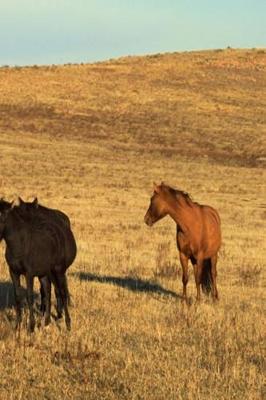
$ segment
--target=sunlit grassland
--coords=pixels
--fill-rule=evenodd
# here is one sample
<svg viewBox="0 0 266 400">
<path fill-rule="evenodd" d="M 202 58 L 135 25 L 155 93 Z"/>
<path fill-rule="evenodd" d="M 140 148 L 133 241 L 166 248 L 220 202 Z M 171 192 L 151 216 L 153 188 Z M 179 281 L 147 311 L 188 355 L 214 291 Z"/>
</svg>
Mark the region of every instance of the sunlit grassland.
<svg viewBox="0 0 266 400">
<path fill-rule="evenodd" d="M 19 399 L 186 399 L 262 399 L 265 368 L 265 206 L 265 120 L 266 56 L 263 51 L 227 51 L 161 55 L 143 58 L 128 58 L 92 65 L 32 68 L 0 68 L 0 135 L 1 195 L 10 200 L 19 195 L 29 200 L 37 195 L 41 203 L 64 210 L 70 216 L 78 247 L 78 255 L 68 274 L 72 303 L 72 331 L 68 333 L 63 322 L 53 321 L 49 327 L 43 328 L 39 315 L 37 332 L 30 336 L 26 333 L 27 308 L 21 333 L 15 333 L 12 288 L 4 256 L 4 245 L 1 245 L 0 294 L 0 399 Z M 169 218 L 161 221 L 152 228 L 145 226 L 143 219 L 152 191 L 152 184 L 161 180 L 186 191 L 198 202 L 212 205 L 219 210 L 222 221 L 223 242 L 218 261 L 218 288 L 221 300 L 215 306 L 210 299 L 204 299 L 200 305 L 195 305 L 195 285 L 191 267 L 188 290 L 190 307 L 181 303 L 182 286 L 179 260 L 175 244 L 175 223 Z M 38 296 L 38 282 L 34 288 Z"/>
</svg>

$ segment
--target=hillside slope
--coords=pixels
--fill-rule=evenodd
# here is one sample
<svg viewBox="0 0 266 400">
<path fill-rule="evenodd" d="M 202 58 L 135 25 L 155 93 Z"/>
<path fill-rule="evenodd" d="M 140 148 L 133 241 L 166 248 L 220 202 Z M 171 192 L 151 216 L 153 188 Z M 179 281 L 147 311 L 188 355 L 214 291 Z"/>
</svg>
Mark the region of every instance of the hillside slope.
<svg viewBox="0 0 266 400">
<path fill-rule="evenodd" d="M 141 152 L 164 153 L 169 156 L 183 156 L 192 159 L 207 157 L 226 164 L 259 165 L 262 158 L 266 156 L 263 146 L 266 136 L 266 51 L 262 50 L 230 50 L 167 54 L 142 57 L 129 57 L 97 64 L 20 68 L 0 68 L 0 129 L 4 132 L 40 133 L 59 138 L 63 136 L 88 142 L 95 142 L 113 149 L 128 149 Z"/>
</svg>

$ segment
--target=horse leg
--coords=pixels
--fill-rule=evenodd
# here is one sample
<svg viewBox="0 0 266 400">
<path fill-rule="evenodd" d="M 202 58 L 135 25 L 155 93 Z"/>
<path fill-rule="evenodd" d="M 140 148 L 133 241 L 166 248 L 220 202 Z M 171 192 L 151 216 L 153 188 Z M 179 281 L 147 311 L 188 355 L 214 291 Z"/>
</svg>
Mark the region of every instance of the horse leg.
<svg viewBox="0 0 266 400">
<path fill-rule="evenodd" d="M 188 260 L 187 256 L 186 256 L 182 253 L 180 253 L 180 261 L 182 268 L 182 274 L 183 292 L 183 300 L 187 302 L 187 293 L 186 288 L 188 281 Z"/>
<path fill-rule="evenodd" d="M 51 282 L 49 278 L 45 276 L 46 277 L 41 278 L 41 286 L 44 294 L 45 302 L 45 326 L 46 326 L 50 323 L 51 319 L 50 315 L 51 309 Z"/>
<path fill-rule="evenodd" d="M 216 281 L 217 275 L 217 271 L 216 266 L 218 257 L 217 254 L 211 258 L 211 268 L 212 286 L 212 296 L 214 300 L 218 300 L 218 293 Z"/>
<path fill-rule="evenodd" d="M 193 265 L 194 269 L 194 273 L 196 286 L 197 292 L 196 300 L 199 302 L 201 298 L 201 294 L 200 289 L 201 279 L 203 267 L 203 262 L 204 260 L 198 258 Z"/>
<path fill-rule="evenodd" d="M 33 305 L 33 277 L 32 275 L 27 273 L 26 276 L 27 294 L 27 299 L 29 310 L 30 315 L 29 316 L 29 326 L 28 328 L 29 332 L 33 332 L 34 331 L 35 323 Z"/>
<path fill-rule="evenodd" d="M 58 319 L 62 318 L 63 306 L 62 299 L 59 292 L 57 285 L 55 285 L 55 294 L 57 301 L 56 309 L 57 311 L 57 317 Z M 68 306 L 71 306 L 70 296 L 68 288 L 66 276 L 65 278 L 66 284 L 67 298 Z"/>
<path fill-rule="evenodd" d="M 57 285 L 58 284 L 54 285 L 55 294 L 56 298 L 56 302 L 57 318 L 59 319 L 63 318 L 62 317 L 63 308 L 62 299 L 60 295 L 60 292 Z"/>
<path fill-rule="evenodd" d="M 17 329 L 20 327 L 22 319 L 22 315 L 21 298 L 21 293 L 20 276 L 21 275 L 17 274 L 10 270 L 10 274 L 13 284 L 14 289 L 14 293 L 16 308 L 16 322 L 15 329 Z"/>
<path fill-rule="evenodd" d="M 39 278 L 40 284 L 41 303 L 40 308 L 41 313 L 44 315 L 45 311 L 46 311 L 45 306 L 46 305 L 45 290 L 44 285 L 42 281 L 42 278 Z"/>
<path fill-rule="evenodd" d="M 67 294 L 67 298 L 68 306 L 72 306 L 72 304 L 69 291 L 68 286 L 67 278 L 65 274 L 65 279 Z"/>
<path fill-rule="evenodd" d="M 57 275 L 57 280 L 60 293 L 63 302 L 63 306 L 65 314 L 65 320 L 67 328 L 69 331 L 71 328 L 71 321 L 68 309 L 68 291 L 67 286 L 66 277 L 64 273 L 60 273 L 58 274 Z"/>
<path fill-rule="evenodd" d="M 54 286 L 54 290 L 56 299 L 56 303 L 57 319 L 61 319 L 63 310 L 61 294 L 59 289 L 58 280 L 56 275 L 55 272 L 51 272 L 49 276 L 50 279 Z"/>
</svg>

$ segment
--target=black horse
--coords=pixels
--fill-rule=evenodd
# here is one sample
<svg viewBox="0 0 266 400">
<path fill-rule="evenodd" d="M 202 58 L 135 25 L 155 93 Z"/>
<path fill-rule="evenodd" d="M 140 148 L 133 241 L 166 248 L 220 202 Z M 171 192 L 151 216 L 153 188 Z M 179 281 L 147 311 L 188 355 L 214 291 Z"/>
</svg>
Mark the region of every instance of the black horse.
<svg viewBox="0 0 266 400">
<path fill-rule="evenodd" d="M 39 215 L 33 218 L 26 210 L 20 209 L 1 199 L 0 204 L 0 240 L 4 239 L 6 243 L 6 259 L 9 266 L 10 274 L 14 287 L 16 306 L 16 326 L 20 326 L 21 320 L 20 277 L 20 275 L 25 275 L 27 288 L 27 297 L 30 313 L 29 330 L 33 332 L 35 324 L 33 309 L 33 280 L 35 276 L 39 277 L 45 294 L 45 324 L 50 323 L 51 293 L 51 282 L 53 282 L 62 302 L 65 314 L 65 319 L 68 330 L 70 328 L 71 322 L 68 310 L 68 293 L 65 273 L 67 269 L 73 261 L 76 255 L 76 245 L 72 230 L 58 223 L 52 223 L 47 217 Z"/>
<path fill-rule="evenodd" d="M 65 213 L 61 211 L 56 209 L 52 209 L 39 204 L 37 197 L 31 202 L 24 202 L 20 196 L 16 203 L 16 208 L 18 212 L 25 220 L 25 218 L 32 223 L 34 219 L 39 218 L 44 218 L 52 224 L 58 224 L 64 229 L 71 229 L 70 219 L 68 217 Z M 55 294 L 57 301 L 57 317 L 60 318 L 62 317 L 62 303 L 61 298 L 56 286 L 55 287 Z M 40 290 L 41 294 L 41 305 L 40 309 L 43 314 L 45 313 L 45 290 L 44 285 L 42 281 L 40 281 L 41 286 Z M 76 252 L 72 251 L 66 253 L 67 260 L 67 264 L 71 265 L 76 255 Z M 65 276 L 66 282 L 68 300 L 68 304 L 70 304 L 70 297 L 67 283 L 67 279 Z"/>
</svg>

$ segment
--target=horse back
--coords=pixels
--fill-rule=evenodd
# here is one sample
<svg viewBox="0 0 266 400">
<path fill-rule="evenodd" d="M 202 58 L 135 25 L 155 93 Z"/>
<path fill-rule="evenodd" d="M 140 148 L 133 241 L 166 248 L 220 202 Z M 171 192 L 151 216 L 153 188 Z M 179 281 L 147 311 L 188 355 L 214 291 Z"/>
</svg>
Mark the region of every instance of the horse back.
<svg viewBox="0 0 266 400">
<path fill-rule="evenodd" d="M 59 210 L 55 209 L 51 209 L 47 207 L 40 205 L 39 204 L 37 211 L 38 211 L 37 214 L 38 214 L 49 219 L 51 221 L 56 221 L 59 223 L 61 223 L 66 227 L 70 229 L 71 223 L 70 225 L 70 220 L 67 215 L 63 212 Z"/>
</svg>

